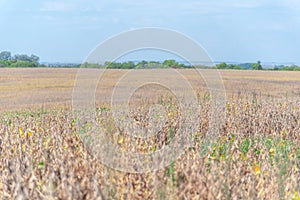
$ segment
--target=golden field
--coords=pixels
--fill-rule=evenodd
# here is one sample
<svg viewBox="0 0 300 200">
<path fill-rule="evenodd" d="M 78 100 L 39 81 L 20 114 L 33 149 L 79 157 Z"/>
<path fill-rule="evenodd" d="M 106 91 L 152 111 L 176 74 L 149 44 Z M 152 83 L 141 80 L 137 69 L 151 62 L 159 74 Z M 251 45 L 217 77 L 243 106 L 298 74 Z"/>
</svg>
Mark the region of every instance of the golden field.
<svg viewBox="0 0 300 200">
<path fill-rule="evenodd" d="M 31 69 L 0 69 L 0 195 L 2 199 L 289 199 L 300 200 L 300 72 L 256 71 L 220 70 L 226 92 L 225 115 L 224 122 L 218 127 L 219 135 L 210 144 L 204 143 L 208 133 L 212 101 L 204 80 L 193 70 L 181 70 L 177 71 L 189 81 L 198 99 L 200 113 L 191 113 L 200 119 L 197 131 L 191 133 L 193 138 L 193 146 L 184 149 L 184 154 L 164 168 L 149 173 L 131 173 L 114 170 L 100 162 L 88 149 L 81 139 L 80 133 L 89 131 L 89 124 L 78 124 L 72 112 L 72 95 L 78 69 Z M 128 133 L 117 127 L 113 120 L 110 105 L 110 97 L 120 78 L 127 74 L 129 70 L 106 70 L 100 80 L 95 94 L 96 104 L 96 122 L 106 127 L 110 141 L 125 151 L 146 152 L 157 152 L 180 134 L 179 129 L 181 109 L 176 98 L 172 98 L 172 93 L 165 88 L 155 87 L 142 87 L 131 96 L 132 117 L 138 124 L 147 125 L 147 111 L 150 104 L 159 102 L 167 113 L 166 122 L 159 134 L 145 140 L 130 137 Z M 152 70 L 156 78 L 163 78 L 179 85 L 176 79 L 163 70 Z M 151 73 L 146 70 L 138 70 L 140 74 Z M 177 88 L 184 93 L 187 88 Z M 129 83 L 122 87 L 133 87 Z"/>
<path fill-rule="evenodd" d="M 77 69 L 40 69 L 29 68 L 27 69 L 0 69 L 0 98 L 1 104 L 0 109 L 14 109 L 19 107 L 34 107 L 60 104 L 69 105 L 71 104 L 73 88 L 76 77 Z M 223 79 L 227 95 L 236 94 L 250 94 L 255 93 L 259 95 L 275 97 L 298 97 L 300 93 L 300 72 L 257 71 L 229 70 L 221 70 L 220 72 Z M 102 78 L 105 84 L 99 83 L 97 100 L 101 102 L 104 98 L 109 103 L 109 96 L 114 85 L 122 75 L 126 74 L 127 70 L 107 70 Z M 190 81 L 197 92 L 202 93 L 207 90 L 204 82 L 194 70 L 178 70 Z"/>
</svg>

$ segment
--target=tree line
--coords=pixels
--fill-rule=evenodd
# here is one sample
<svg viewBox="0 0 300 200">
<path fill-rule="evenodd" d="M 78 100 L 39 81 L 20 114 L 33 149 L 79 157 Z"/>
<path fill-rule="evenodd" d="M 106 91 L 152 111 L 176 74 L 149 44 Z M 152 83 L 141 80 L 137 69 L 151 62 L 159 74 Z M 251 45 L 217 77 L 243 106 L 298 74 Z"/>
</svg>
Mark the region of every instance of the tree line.
<svg viewBox="0 0 300 200">
<path fill-rule="evenodd" d="M 287 66 L 281 65 L 275 66 L 272 68 L 268 68 L 264 69 L 261 63 L 261 61 L 257 61 L 256 63 L 252 63 L 234 64 L 228 64 L 224 62 L 221 63 L 216 65 L 216 68 L 219 69 L 228 69 L 245 70 L 268 70 L 285 71 L 300 71 L 300 67 L 296 65 Z"/>
<path fill-rule="evenodd" d="M 248 70 L 246 69 L 255 70 L 263 70 L 263 68 L 261 62 L 262 61 L 257 61 L 257 63 L 252 63 L 236 64 L 228 64 L 224 62 L 221 63 L 216 65 L 217 69 L 243 69 Z"/>
<path fill-rule="evenodd" d="M 39 63 L 40 58 L 33 54 L 29 56 L 25 54 L 20 54 L 12 55 L 12 53 L 8 51 L 2 51 L 0 54 L 0 68 L 3 67 L 44 67 L 79 68 L 97 68 L 120 69 L 143 69 L 166 68 L 172 68 L 181 69 L 192 68 L 192 66 L 183 64 L 176 61 L 172 59 L 166 60 L 162 62 L 154 61 L 147 61 L 143 60 L 139 62 L 134 62 L 130 61 L 126 62 L 106 62 L 102 65 L 98 64 L 85 63 L 81 64 L 49 64 L 47 65 Z M 213 68 L 220 69 L 224 69 L 247 70 L 264 70 L 260 60 L 255 63 L 232 64 L 228 64 L 224 62 L 218 64 Z M 300 67 L 296 65 L 292 65 L 290 66 L 276 66 L 267 70 L 299 71 L 300 71 Z M 209 68 L 204 66 L 195 66 L 198 68 Z"/>
<path fill-rule="evenodd" d="M 0 67 L 39 67 L 39 57 L 33 54 L 29 56 L 25 54 L 20 54 L 12 55 L 11 52 L 7 51 L 2 51 L 0 54 Z"/>
</svg>

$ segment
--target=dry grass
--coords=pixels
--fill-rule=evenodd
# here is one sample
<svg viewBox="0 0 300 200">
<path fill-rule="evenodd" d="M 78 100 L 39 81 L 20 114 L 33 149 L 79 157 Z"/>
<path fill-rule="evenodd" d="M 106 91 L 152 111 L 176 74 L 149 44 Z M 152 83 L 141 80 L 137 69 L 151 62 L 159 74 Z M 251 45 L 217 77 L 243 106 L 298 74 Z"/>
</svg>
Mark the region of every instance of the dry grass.
<svg viewBox="0 0 300 200">
<path fill-rule="evenodd" d="M 189 79 L 197 92 L 200 107 L 199 130 L 193 134 L 194 146 L 186 149 L 184 155 L 164 169 L 145 174 L 134 174 L 117 171 L 105 166 L 87 151 L 79 136 L 88 124 L 77 127 L 77 120 L 69 109 L 76 70 L 68 69 L 1 69 L 0 78 L 1 98 L 1 107 L 4 111 L 0 118 L 0 195 L 2 199 L 170 199 L 300 199 L 300 124 L 299 91 L 300 73 L 276 72 L 222 71 L 228 97 L 226 105 L 226 116 L 224 125 L 220 129 L 220 136 L 210 146 L 203 142 L 207 133 L 209 121 L 211 100 L 205 89 L 204 81 L 200 80 L 189 70 L 182 71 Z M 180 112 L 174 99 L 170 101 L 170 95 L 155 95 L 150 102 L 141 98 L 142 94 L 151 95 L 152 91 L 148 88 L 142 88 L 134 96 L 132 117 L 139 123 L 144 123 L 147 118 L 146 110 L 150 104 L 159 100 L 170 115 L 164 129 L 157 136 L 145 141 L 134 139 L 117 129 L 112 121 L 111 111 L 107 104 L 107 100 L 98 101 L 97 121 L 110 129 L 113 134 L 109 135 L 111 141 L 120 148 L 142 152 L 156 151 L 171 141 L 170 131 L 176 136 L 176 126 Z M 99 85 L 97 94 L 99 98 L 108 96 L 115 82 L 125 71 L 115 70 L 105 74 L 103 81 L 106 85 Z M 32 88 L 37 82 L 41 83 L 39 88 Z M 29 104 L 36 102 L 41 104 L 33 107 Z M 18 93 L 14 100 L 8 98 Z M 164 90 L 153 89 L 164 94 Z M 12 107 L 15 111 L 7 111 Z M 35 84 L 29 85 L 35 79 Z M 56 84 L 56 88 L 50 87 Z M 24 103 L 20 106 L 15 104 Z"/>
</svg>

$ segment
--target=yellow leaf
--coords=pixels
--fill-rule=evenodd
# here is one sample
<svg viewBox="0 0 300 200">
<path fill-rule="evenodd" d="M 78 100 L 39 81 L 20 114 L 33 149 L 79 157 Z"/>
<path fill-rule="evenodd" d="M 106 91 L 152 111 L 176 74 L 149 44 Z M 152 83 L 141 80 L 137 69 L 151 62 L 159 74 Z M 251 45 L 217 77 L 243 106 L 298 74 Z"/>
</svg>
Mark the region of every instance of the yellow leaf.
<svg viewBox="0 0 300 200">
<path fill-rule="evenodd" d="M 200 137 L 201 135 L 202 137 L 202 132 L 198 131 L 200 132 L 196 132 L 195 135 Z"/>
<path fill-rule="evenodd" d="M 292 195 L 292 200 L 300 200 L 300 197 L 298 192 L 295 192 L 293 196 Z"/>
<path fill-rule="evenodd" d="M 287 145 L 285 141 L 281 141 L 279 144 L 279 146 L 286 147 L 286 145 Z"/>
<path fill-rule="evenodd" d="M 286 135 L 287 133 L 287 131 L 286 130 L 282 130 L 281 133 L 282 135 Z"/>
<path fill-rule="evenodd" d="M 221 154 L 220 159 L 222 161 L 226 160 L 225 155 L 223 154 Z"/>
<path fill-rule="evenodd" d="M 120 137 L 118 141 L 119 144 L 122 144 L 123 142 L 123 137 Z"/>
<path fill-rule="evenodd" d="M 260 167 L 257 165 L 256 165 L 253 167 L 255 175 L 259 175 L 261 172 Z"/>
<path fill-rule="evenodd" d="M 34 134 L 30 131 L 27 132 L 28 137 L 30 137 Z"/>
<path fill-rule="evenodd" d="M 25 135 L 22 128 L 19 128 L 19 133 L 21 138 L 24 138 L 25 136 Z"/>
<path fill-rule="evenodd" d="M 241 156 L 243 161 L 247 161 L 248 159 L 248 157 L 243 153 L 241 153 Z"/>
<path fill-rule="evenodd" d="M 272 147 L 269 151 L 270 155 L 273 156 L 274 156 L 275 152 L 275 151 Z"/>
<path fill-rule="evenodd" d="M 154 152 L 156 151 L 156 148 L 155 147 L 151 147 L 151 151 Z"/>
<path fill-rule="evenodd" d="M 22 144 L 22 151 L 25 151 L 25 146 L 26 145 Z"/>
</svg>

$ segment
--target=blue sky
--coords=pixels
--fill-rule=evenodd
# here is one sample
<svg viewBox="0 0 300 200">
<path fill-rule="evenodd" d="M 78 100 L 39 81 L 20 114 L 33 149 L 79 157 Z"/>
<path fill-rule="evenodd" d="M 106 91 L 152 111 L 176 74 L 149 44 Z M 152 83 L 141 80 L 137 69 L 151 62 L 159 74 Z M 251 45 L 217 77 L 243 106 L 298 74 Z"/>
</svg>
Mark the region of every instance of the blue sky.
<svg viewBox="0 0 300 200">
<path fill-rule="evenodd" d="M 84 0 L 39 1 L 35 0 L 30 1 L 0 0 L 0 51 L 7 50 L 16 53 L 36 54 L 45 62 L 82 62 L 97 45 L 113 35 L 136 28 L 151 27 L 158 27 L 176 30 L 191 37 L 205 48 L 214 61 L 254 62 L 258 60 L 265 62 L 291 62 L 300 63 L 300 0 L 294 0 L 184 0 L 158 0 L 147 1 L 125 0 L 104 0 L 100 1 Z"/>
</svg>

